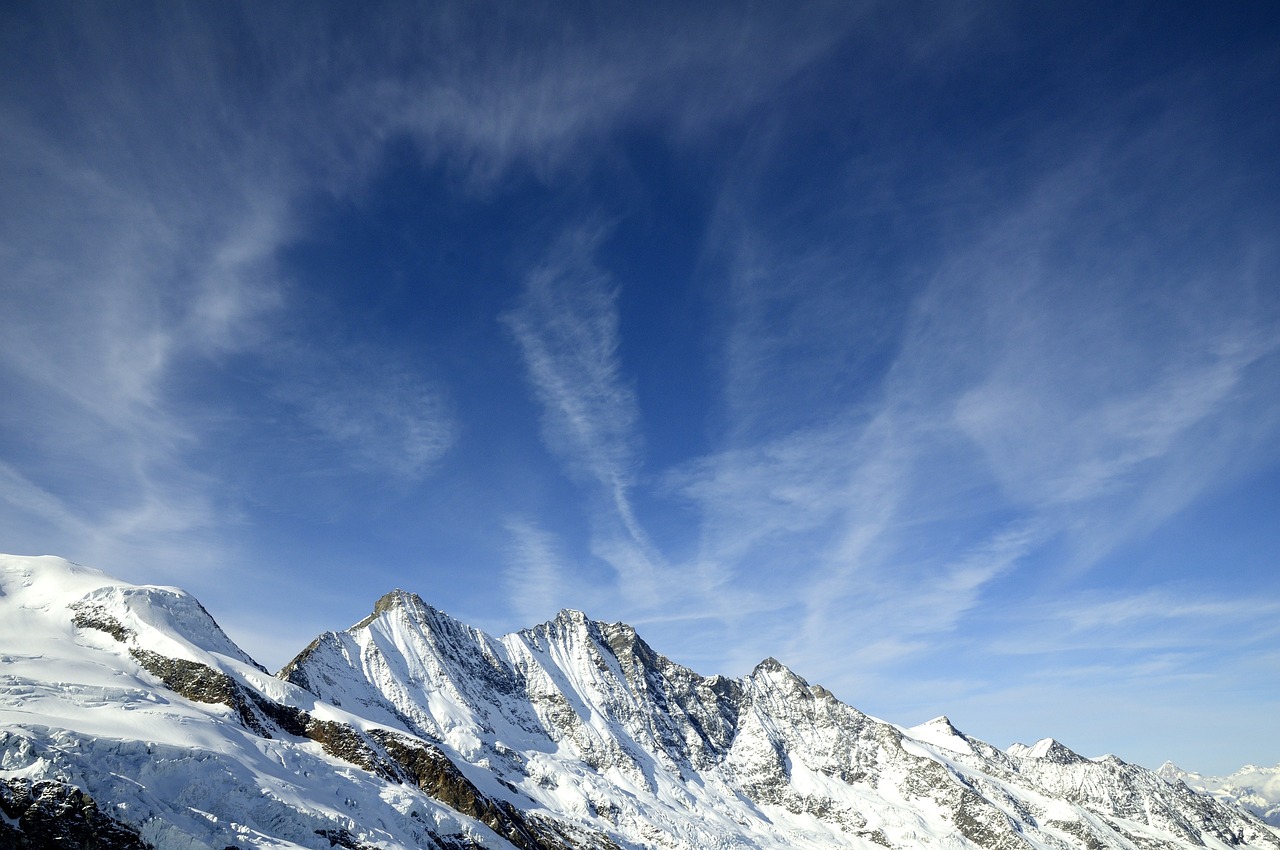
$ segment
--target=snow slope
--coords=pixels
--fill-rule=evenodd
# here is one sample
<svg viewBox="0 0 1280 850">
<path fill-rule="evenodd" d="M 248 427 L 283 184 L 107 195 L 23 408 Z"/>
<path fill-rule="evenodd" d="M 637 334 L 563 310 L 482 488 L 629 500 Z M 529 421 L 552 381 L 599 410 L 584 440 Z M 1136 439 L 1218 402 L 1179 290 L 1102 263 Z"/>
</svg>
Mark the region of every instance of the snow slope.
<svg viewBox="0 0 1280 850">
<path fill-rule="evenodd" d="M 657 654 L 627 625 L 598 623 L 573 610 L 532 629 L 493 639 L 400 590 L 386 595 L 355 627 L 321 635 L 276 677 L 267 673 L 234 645 L 197 601 L 178 589 L 134 586 L 59 559 L 0 556 L 0 846 L 134 848 L 521 848 L 987 848 L 1280 848 L 1278 833 L 1238 809 L 1113 757 L 1087 760 L 1052 739 L 1003 751 L 965 735 L 943 717 L 908 730 L 865 715 L 769 658 L 744 678 L 703 677 Z"/>
</svg>

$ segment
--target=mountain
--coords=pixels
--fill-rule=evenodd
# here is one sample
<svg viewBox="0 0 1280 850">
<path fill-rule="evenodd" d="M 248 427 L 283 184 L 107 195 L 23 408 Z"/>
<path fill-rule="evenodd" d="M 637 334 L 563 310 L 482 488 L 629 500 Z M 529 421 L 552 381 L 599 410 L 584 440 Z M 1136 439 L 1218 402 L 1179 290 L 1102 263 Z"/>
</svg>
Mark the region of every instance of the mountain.
<svg viewBox="0 0 1280 850">
<path fill-rule="evenodd" d="M 1234 806 L 1111 756 L 1086 760 L 1052 738 L 1004 751 L 965 735 L 944 718 L 907 729 L 867 716 L 769 658 L 743 678 L 703 677 L 654 652 L 628 625 L 599 623 L 571 610 L 533 628 L 496 639 L 455 620 L 403 590 L 382 596 L 369 616 L 349 629 L 322 634 L 274 677 L 237 648 L 196 600 L 174 588 L 134 586 L 59 559 L 0 556 L 0 847 L 173 848 L 520 848 L 916 848 L 1280 848 L 1280 834 Z"/>
<path fill-rule="evenodd" d="M 433 744 L 324 703 L 310 693 L 270 675 L 236 647 L 195 599 L 174 588 L 132 586 L 59 559 L 0 557 L 0 847 L 35 848 L 295 848 L 521 847 L 611 847 L 610 842 L 567 829 L 564 835 L 485 795 Z"/>
<path fill-rule="evenodd" d="M 1280 827 L 1280 765 L 1268 768 L 1249 765 L 1225 777 L 1206 777 L 1196 773 L 1184 771 L 1167 761 L 1156 773 L 1170 782 L 1182 782 L 1193 789 L 1248 811 L 1269 824 Z"/>
</svg>

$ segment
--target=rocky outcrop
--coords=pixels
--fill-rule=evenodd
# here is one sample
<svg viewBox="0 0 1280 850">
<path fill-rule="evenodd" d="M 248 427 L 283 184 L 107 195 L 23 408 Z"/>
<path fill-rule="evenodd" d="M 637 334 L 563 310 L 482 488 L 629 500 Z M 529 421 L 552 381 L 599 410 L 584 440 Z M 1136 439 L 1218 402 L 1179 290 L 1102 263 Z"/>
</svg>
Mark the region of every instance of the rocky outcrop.
<svg viewBox="0 0 1280 850">
<path fill-rule="evenodd" d="M 0 822 L 0 845 L 11 850 L 66 850 L 73 847 L 82 850 L 155 850 L 142 840 L 137 830 L 105 814 L 91 797 L 74 785 L 53 780 L 29 780 L 18 778 L 0 779 L 0 809 L 5 817 Z"/>
</svg>

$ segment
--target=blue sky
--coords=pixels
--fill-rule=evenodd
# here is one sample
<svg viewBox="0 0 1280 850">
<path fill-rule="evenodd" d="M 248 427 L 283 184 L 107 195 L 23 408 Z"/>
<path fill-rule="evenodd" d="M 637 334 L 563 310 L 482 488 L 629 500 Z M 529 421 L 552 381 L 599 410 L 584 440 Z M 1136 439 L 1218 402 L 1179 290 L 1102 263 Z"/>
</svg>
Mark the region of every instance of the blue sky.
<svg viewBox="0 0 1280 850">
<path fill-rule="evenodd" d="M 1280 521 L 1280 117 L 1280 16 L 1271 3 L 1189 4 L 896 4 L 667 4 L 197 5 L 7 3 L 0 40 L 0 550 L 61 555 L 134 581 L 181 585 L 196 594 L 251 655 L 278 667 L 320 631 L 350 625 L 386 590 L 402 586 L 463 620 L 498 634 L 542 621 L 566 606 L 634 624 L 657 650 L 703 673 L 743 674 L 769 654 L 866 712 L 909 725 L 946 712 L 960 728 L 999 745 L 1053 735 L 1081 752 L 1210 772 L 1280 762 Z"/>
</svg>

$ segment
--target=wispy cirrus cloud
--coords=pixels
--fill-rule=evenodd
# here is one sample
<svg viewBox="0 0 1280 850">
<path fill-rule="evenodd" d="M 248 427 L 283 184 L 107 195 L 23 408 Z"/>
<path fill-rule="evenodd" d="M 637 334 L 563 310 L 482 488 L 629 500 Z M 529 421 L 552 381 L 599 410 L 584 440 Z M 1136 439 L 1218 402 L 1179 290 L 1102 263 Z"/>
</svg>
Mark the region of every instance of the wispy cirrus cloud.
<svg viewBox="0 0 1280 850">
<path fill-rule="evenodd" d="M 961 680 L 943 688 L 952 714 L 983 719 L 973 733 L 1004 742 L 1071 733 L 1070 746 L 1096 756 L 1115 746 L 1104 741 L 1125 740 L 1127 751 L 1158 753 L 1144 765 L 1153 768 L 1172 755 L 1170 741 L 1208 723 L 1260 723 L 1275 710 L 1274 675 L 1278 658 L 1271 649 L 1280 630 L 1276 624 L 1277 600 L 1172 580 L 1164 586 L 1134 590 L 1072 590 L 1051 599 L 1028 599 L 1017 605 L 988 607 L 989 637 L 959 644 L 948 655 L 948 668 L 962 673 Z M 1202 735 L 1193 735 L 1181 757 L 1231 767 Z M 924 685 L 918 698 L 934 707 L 944 702 Z M 1010 673 L 1026 685 L 1010 683 Z"/>
<path fill-rule="evenodd" d="M 1280 630 L 1274 618 L 1280 610 L 1280 600 L 1205 591 L 1188 587 L 1185 582 L 1175 581 L 1166 586 L 1135 591 L 1075 592 L 1066 598 L 1030 604 L 1025 610 L 1007 615 L 1025 629 L 1019 640 L 1000 641 L 998 652 L 1010 654 L 1040 654 L 1065 653 L 1108 647 L 1117 653 L 1139 650 L 1221 652 L 1235 646 L 1265 643 Z"/>
<path fill-rule="evenodd" d="M 376 38 L 393 62 L 412 54 L 414 67 L 408 74 L 369 74 L 348 88 L 348 101 L 357 112 L 372 108 L 371 126 L 380 134 L 408 133 L 432 160 L 441 162 L 479 191 L 491 191 L 514 167 L 525 168 L 549 182 L 599 162 L 601 145 L 607 150 L 618 135 L 642 126 L 680 144 L 698 144 L 758 105 L 848 35 L 878 4 L 827 4 L 814 16 L 797 16 L 766 9 L 747 17 L 711 7 L 636 7 L 593 10 L 590 22 L 496 4 L 478 15 L 450 6 L 434 7 Z M 767 51 L 772 61 L 762 64 L 757 57 Z"/>
<path fill-rule="evenodd" d="M 258 267 L 264 256 L 256 237 L 236 237 L 224 244 L 216 231 L 194 241 L 182 231 L 196 222 L 181 216 L 111 157 L 126 154 L 105 144 L 88 157 L 8 104 L 7 139 L 13 142 L 3 167 L 15 177 L 5 198 L 0 257 L 6 271 L 0 310 L 5 316 L 0 377 L 7 395 L 24 403 L 7 407 L 3 420 L 9 465 L 27 483 L 5 488 L 17 507 L 4 531 L 14 547 L 51 549 L 122 570 L 134 564 L 189 563 L 202 559 L 174 557 L 185 539 L 209 548 L 211 526 L 235 516 L 208 491 L 210 480 L 181 460 L 197 439 L 196 428 L 173 407 L 169 394 L 178 364 L 238 345 L 233 338 L 250 332 L 276 299 Z M 57 502 L 57 516 L 38 510 L 40 521 L 32 524 L 32 507 Z M 200 274 L 203 256 L 222 251 L 224 255 Z"/>
<path fill-rule="evenodd" d="M 959 208 L 992 212 L 951 225 L 953 237 L 922 249 L 910 266 L 874 265 L 893 285 L 858 286 L 859 265 L 874 255 L 853 236 L 840 264 L 841 248 L 785 230 L 770 244 L 769 211 L 737 196 L 723 202 L 713 248 L 730 273 L 724 370 L 729 445 L 679 471 L 671 480 L 701 511 L 701 558 L 725 563 L 730 573 L 786 570 L 773 589 L 779 613 L 757 630 L 787 644 L 801 663 L 835 686 L 938 651 L 962 623 L 989 616 L 989 605 L 1027 562 L 1037 564 L 1032 579 L 1013 582 L 1032 597 L 1068 583 L 1255 462 L 1280 424 L 1275 398 L 1277 302 L 1261 294 L 1278 258 L 1250 226 L 1230 227 L 1232 192 L 1197 162 L 1172 183 L 1162 179 L 1191 154 L 1182 120 L 1161 118 L 1152 128 L 1023 164 L 1030 179 L 1019 197 L 975 195 Z M 831 662 L 831 643 L 852 647 L 840 664 Z M 813 402 L 818 380 L 829 398 Z M 821 421 L 796 421 L 797 410 Z M 1164 281 L 1152 298 L 1151 277 Z"/>
<path fill-rule="evenodd" d="M 520 349 L 529 381 L 543 409 L 542 432 L 546 445 L 563 463 L 568 472 L 605 497 L 610 509 L 594 518 L 598 526 L 591 543 L 591 554 L 612 566 L 618 581 L 632 599 L 654 602 L 660 596 L 656 577 L 663 563 L 636 515 L 633 493 L 641 463 L 640 411 L 634 391 L 622 373 L 616 288 L 608 275 L 596 265 L 594 256 L 604 232 L 596 227 L 569 230 L 558 240 L 541 263 L 529 273 L 518 304 L 502 318 Z"/>
<path fill-rule="evenodd" d="M 339 469 L 359 470 L 411 484 L 420 481 L 455 443 L 460 429 L 446 390 L 391 353 L 373 345 L 336 345 L 333 350 L 283 339 L 272 353 L 270 371 L 276 377 L 269 391 L 296 413 L 304 434 L 308 431 L 340 453 Z"/>
<path fill-rule="evenodd" d="M 57 551 L 127 575 L 163 576 L 187 562 L 216 563 L 230 556 L 232 532 L 242 519 L 237 488 L 195 460 L 224 422 L 239 416 L 243 399 L 223 398 L 221 409 L 187 404 L 200 377 L 235 364 L 243 393 L 276 379 L 322 436 L 350 448 L 355 467 L 370 464 L 372 455 L 399 454 L 393 468 L 421 473 L 448 443 L 449 421 L 443 399 L 404 367 L 370 375 L 355 352 L 332 351 L 310 365 L 326 375 L 278 369 L 280 353 L 296 347 L 290 318 L 300 294 L 283 281 L 276 252 L 299 234 L 295 200 L 316 180 L 333 186 L 359 179 L 358 169 L 310 175 L 302 158 L 284 158 L 279 152 L 340 144 L 332 132 L 286 117 L 304 115 L 317 96 L 298 98 L 294 80 L 268 76 L 258 85 L 239 85 L 214 19 L 158 17 L 142 22 L 85 11 L 44 15 L 25 44 L 11 44 L 4 73 L 40 81 L 10 88 L 1 99 L 4 192 L 0 233 L 0 316 L 0 387 L 14 400 L 0 419 L 8 468 L 4 494 L 15 506 L 3 528 L 11 548 Z M 70 44 L 80 45 L 54 74 L 35 71 Z M 11 65 L 20 59 L 30 64 L 20 75 Z"/>
<path fill-rule="evenodd" d="M 564 607 L 575 607 L 586 612 L 603 607 L 602 595 L 592 584 L 575 580 L 573 562 L 561 546 L 557 536 L 527 518 L 514 518 L 507 521 L 504 528 L 509 536 L 508 563 L 503 575 L 506 593 L 512 607 L 525 624 L 533 624 L 549 618 Z"/>
<path fill-rule="evenodd" d="M 281 249 L 307 238 L 309 208 L 317 201 L 360 199 L 390 146 L 408 140 L 461 192 L 497 193 L 512 175 L 554 183 L 611 160 L 617 138 L 640 125 L 680 145 L 701 145 L 837 42 L 862 12 L 834 5 L 821 20 L 776 13 L 755 20 L 714 10 L 610 11 L 567 27 L 536 11 L 439 5 L 336 27 L 326 12 L 298 17 L 258 6 L 154 14 L 125 10 L 38 10 L 0 37 L 0 73 L 10 82 L 0 99 L 4 194 L 0 201 L 0 387 L 13 402 L 0 415 L 4 498 L 16 507 L 0 525 L 12 549 L 55 550 L 130 577 L 162 578 L 178 567 L 183 544 L 213 563 L 232 561 L 251 506 L 282 492 L 274 481 L 326 471 L 391 476 L 410 486 L 430 475 L 461 433 L 448 386 L 434 365 L 390 347 L 346 344 L 341 329 L 305 327 L 309 292 L 282 265 Z M 548 422 L 606 493 L 624 533 L 598 550 L 636 578 L 658 560 L 632 508 L 639 431 L 626 415 L 626 382 L 564 359 L 564 327 L 550 330 L 538 375 L 548 388 L 558 362 L 604 395 L 576 411 L 560 406 L 559 425 Z M 612 295 L 582 292 L 570 307 L 608 317 Z M 249 446 L 234 446 L 239 429 L 254 432 Z M 545 282 L 534 298 L 554 297 L 557 284 Z M 164 551 L 155 542 L 162 533 L 175 547 Z"/>
<path fill-rule="evenodd" d="M 1086 570 L 1123 542 L 1159 523 L 1222 479 L 1261 434 L 1232 433 L 1227 454 L 1206 447 L 1206 435 L 1241 420 L 1275 418 L 1256 381 L 1258 366 L 1277 351 L 1267 316 L 1221 299 L 1204 313 L 1203 276 L 1228 279 L 1232 298 L 1243 298 L 1259 284 L 1256 266 L 1170 267 L 1172 295 L 1156 307 L 1133 298 L 1140 272 L 1159 253 L 1155 243 L 1115 244 L 1114 221 L 1141 213 L 1136 207 L 1095 210 L 1128 159 L 1107 166 L 1086 155 L 1045 176 L 1019 204 L 1000 203 L 1001 215 L 971 223 L 964 243 L 932 258 L 937 270 L 900 305 L 880 303 L 890 289 L 860 289 L 826 244 L 805 255 L 802 243 L 787 239 L 785 263 L 737 208 L 712 231 L 729 249 L 731 307 L 725 359 L 727 428 L 722 449 L 663 474 L 664 487 L 697 506 L 701 543 L 692 557 L 668 561 L 654 551 L 632 508 L 641 455 L 639 411 L 622 375 L 615 303 L 608 276 L 589 259 L 596 248 L 580 235 L 560 244 L 532 277 L 518 310 L 507 316 L 546 414 L 543 433 L 560 458 L 608 494 L 626 535 L 597 534 L 592 552 L 625 574 L 659 576 L 682 582 L 679 603 L 730 629 L 749 619 L 759 647 L 784 647 L 832 682 L 907 659 L 919 658 L 981 608 L 992 588 L 1053 543 L 1074 553 L 1043 575 L 1053 582 L 1067 569 Z M 1074 264 L 1073 256 L 1110 256 L 1105 274 Z M 829 392 L 827 403 L 814 403 L 814 356 Z M 758 599 L 724 592 L 749 574 Z M 858 648 L 834 663 L 829 650 L 832 640 Z M 1066 234 L 1091 248 L 1063 258 Z M 859 347 L 858 330 L 893 317 Z M 841 381 L 844 368 L 864 375 L 858 385 Z"/>
<path fill-rule="evenodd" d="M 636 521 L 630 497 L 640 462 L 639 408 L 633 391 L 622 375 L 619 354 L 617 293 L 607 274 L 594 264 L 594 255 L 601 233 L 597 228 L 571 231 L 560 239 L 542 263 L 530 273 L 518 306 L 503 317 L 521 350 L 530 381 L 544 409 L 543 433 L 549 447 L 576 473 L 594 482 L 607 494 L 629 535 L 638 543 L 644 543 L 644 534 Z"/>
</svg>

